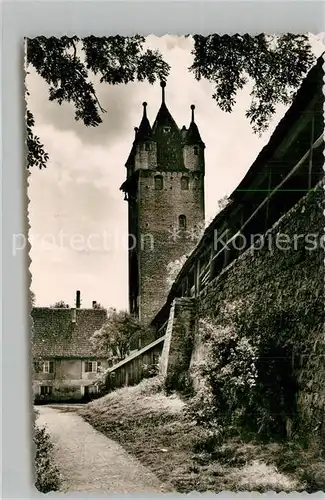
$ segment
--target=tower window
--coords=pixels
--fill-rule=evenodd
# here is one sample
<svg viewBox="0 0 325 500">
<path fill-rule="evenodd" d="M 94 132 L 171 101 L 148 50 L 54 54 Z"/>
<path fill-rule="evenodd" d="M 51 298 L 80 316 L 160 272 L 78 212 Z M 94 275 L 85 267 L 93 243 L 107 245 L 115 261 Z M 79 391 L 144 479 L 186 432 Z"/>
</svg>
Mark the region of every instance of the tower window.
<svg viewBox="0 0 325 500">
<path fill-rule="evenodd" d="M 179 229 L 186 229 L 186 216 L 184 215 L 180 215 L 179 218 Z"/>
<path fill-rule="evenodd" d="M 169 126 L 165 126 L 164 128 L 163 126 L 163 132 L 165 133 L 169 133 L 171 129 Z"/>
<path fill-rule="evenodd" d="M 188 177 L 182 177 L 181 180 L 181 189 L 184 190 L 188 190 L 189 188 L 189 181 Z"/>
<path fill-rule="evenodd" d="M 199 150 L 198 146 L 194 146 L 194 155 L 198 155 L 199 151 Z"/>
<path fill-rule="evenodd" d="M 163 188 L 163 180 L 162 176 L 155 176 L 154 180 L 154 184 L 155 190 L 162 190 Z"/>
</svg>

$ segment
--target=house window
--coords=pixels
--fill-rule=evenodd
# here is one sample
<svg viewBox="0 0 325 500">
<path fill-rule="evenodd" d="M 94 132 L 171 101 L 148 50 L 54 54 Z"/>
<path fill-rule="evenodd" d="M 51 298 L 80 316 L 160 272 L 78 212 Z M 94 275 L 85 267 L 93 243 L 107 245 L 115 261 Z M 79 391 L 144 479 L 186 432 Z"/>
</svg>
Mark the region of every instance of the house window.
<svg viewBox="0 0 325 500">
<path fill-rule="evenodd" d="M 53 373 L 54 369 L 54 365 L 53 361 L 44 361 L 42 367 L 42 372 L 45 373 Z"/>
<path fill-rule="evenodd" d="M 198 155 L 199 151 L 199 150 L 198 146 L 194 146 L 194 155 Z"/>
<path fill-rule="evenodd" d="M 52 386 L 40 386 L 40 393 L 42 396 L 51 395 L 52 393 Z"/>
<path fill-rule="evenodd" d="M 188 177 L 182 177 L 181 180 L 181 189 L 184 190 L 188 190 L 189 188 L 189 181 Z"/>
<path fill-rule="evenodd" d="M 96 361 L 86 361 L 85 364 L 85 372 L 92 373 L 96 373 L 98 371 L 99 363 Z"/>
<path fill-rule="evenodd" d="M 163 180 L 162 176 L 155 176 L 154 180 L 154 184 L 155 190 L 162 190 L 163 188 Z"/>
<path fill-rule="evenodd" d="M 179 229 L 186 229 L 186 216 L 184 215 L 180 215 L 179 218 Z"/>
</svg>

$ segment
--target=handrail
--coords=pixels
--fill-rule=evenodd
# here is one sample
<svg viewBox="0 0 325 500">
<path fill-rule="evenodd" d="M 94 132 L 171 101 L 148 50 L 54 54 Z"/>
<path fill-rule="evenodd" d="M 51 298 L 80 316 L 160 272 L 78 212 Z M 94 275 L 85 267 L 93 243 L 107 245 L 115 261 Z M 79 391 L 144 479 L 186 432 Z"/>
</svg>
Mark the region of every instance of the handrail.
<svg viewBox="0 0 325 500">
<path fill-rule="evenodd" d="M 319 147 L 323 140 L 323 134 L 321 134 L 315 142 L 314 142 L 312 146 L 291 170 L 288 174 L 269 194 L 261 203 L 249 218 L 245 222 L 237 232 L 226 242 L 225 246 L 228 246 L 241 232 L 247 225 L 255 216 L 259 211 L 270 199 L 283 185 L 294 173 L 301 165 L 305 160 L 309 158 L 310 154 L 310 151 Z M 225 247 L 221 248 L 213 257 L 210 262 L 212 262 L 223 252 Z"/>
</svg>

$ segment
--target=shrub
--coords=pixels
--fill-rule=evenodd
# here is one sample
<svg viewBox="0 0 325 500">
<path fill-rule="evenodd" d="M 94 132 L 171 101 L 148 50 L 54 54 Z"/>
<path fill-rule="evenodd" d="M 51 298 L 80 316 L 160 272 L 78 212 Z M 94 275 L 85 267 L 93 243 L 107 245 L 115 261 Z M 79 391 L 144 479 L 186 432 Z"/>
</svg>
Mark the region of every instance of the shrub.
<svg viewBox="0 0 325 500">
<path fill-rule="evenodd" d="M 200 388 L 189 404 L 187 414 L 200 425 L 207 427 L 221 438 L 226 429 L 229 434 L 235 431 L 244 416 L 246 408 L 250 407 L 251 390 L 256 384 L 257 373 L 255 363 L 257 355 L 257 348 L 251 344 L 247 337 L 241 336 L 231 323 L 226 326 L 214 323 L 211 321 L 201 320 L 199 324 L 201 338 L 208 344 L 208 353 L 206 359 L 197 369 L 200 373 L 202 380 Z"/>
<path fill-rule="evenodd" d="M 144 378 L 151 378 L 157 376 L 159 372 L 159 362 L 153 362 L 155 363 L 147 364 L 143 364 L 142 367 L 142 374 Z"/>
<path fill-rule="evenodd" d="M 53 446 L 50 440 L 50 436 L 47 432 L 45 427 L 39 427 L 35 421 L 34 424 L 34 430 L 33 439 L 36 450 L 34 461 L 36 476 L 35 487 L 42 493 L 47 493 L 51 491 L 58 491 L 60 484 L 60 476 L 59 471 L 54 462 L 53 453 Z"/>
<path fill-rule="evenodd" d="M 306 348 L 303 343 L 307 344 L 297 320 L 300 316 L 299 308 L 284 308 L 283 304 L 269 303 L 251 297 L 239 303 L 224 306 L 217 313 L 217 319 L 209 318 L 199 322 L 200 336 L 208 348 L 206 358 L 197 369 L 202 382 L 200 388 L 188 407 L 188 415 L 199 424 L 214 429 L 217 434 L 227 431 L 227 435 L 234 435 L 241 429 L 264 436 L 289 437 L 297 431 L 297 397 L 298 389 L 297 376 L 298 356 L 294 354 L 295 341 L 299 333 L 302 353 Z"/>
</svg>

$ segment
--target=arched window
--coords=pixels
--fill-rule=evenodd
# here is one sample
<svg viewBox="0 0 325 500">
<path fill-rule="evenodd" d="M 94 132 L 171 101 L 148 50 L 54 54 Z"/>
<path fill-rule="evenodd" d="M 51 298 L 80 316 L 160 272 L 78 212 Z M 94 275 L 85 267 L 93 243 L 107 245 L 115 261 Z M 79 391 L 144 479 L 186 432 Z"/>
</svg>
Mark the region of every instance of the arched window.
<svg viewBox="0 0 325 500">
<path fill-rule="evenodd" d="M 181 180 L 181 189 L 184 190 L 188 190 L 189 188 L 189 178 L 187 177 L 182 177 Z"/>
<path fill-rule="evenodd" d="M 184 215 L 180 215 L 179 218 L 179 229 L 186 229 L 186 216 Z"/>
<path fill-rule="evenodd" d="M 154 177 L 154 186 L 155 190 L 162 190 L 163 188 L 163 180 L 162 176 L 158 175 Z"/>
<path fill-rule="evenodd" d="M 194 155 L 198 155 L 199 154 L 199 150 L 198 146 L 194 146 Z"/>
<path fill-rule="evenodd" d="M 145 143 L 145 149 L 146 151 L 150 151 L 150 144 L 149 143 Z"/>
</svg>

